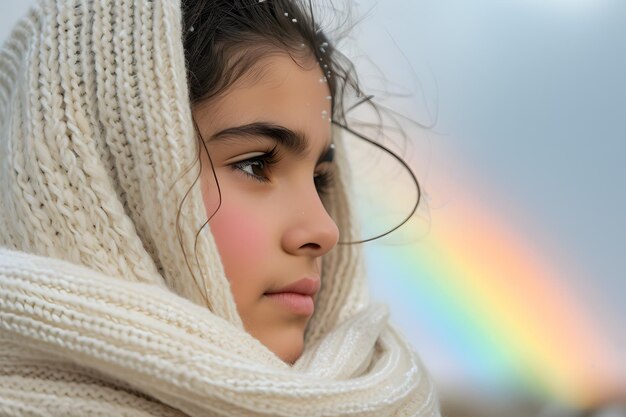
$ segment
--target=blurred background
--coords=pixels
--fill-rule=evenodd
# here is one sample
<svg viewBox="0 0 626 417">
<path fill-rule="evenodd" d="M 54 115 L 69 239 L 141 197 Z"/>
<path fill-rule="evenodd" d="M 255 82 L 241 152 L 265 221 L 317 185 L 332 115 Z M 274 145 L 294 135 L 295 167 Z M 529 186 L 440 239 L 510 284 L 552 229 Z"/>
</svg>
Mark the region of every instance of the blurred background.
<svg viewBox="0 0 626 417">
<path fill-rule="evenodd" d="M 439 390 L 445 417 L 493 416 L 626 416 L 626 255 L 623 244 L 626 233 L 626 164 L 622 163 L 626 148 L 626 1 L 617 0 L 353 0 L 355 26 L 339 47 L 356 63 L 363 89 L 381 106 L 394 110 L 385 119 L 384 137 L 373 127 L 364 126 L 359 130 L 380 141 L 406 159 L 417 177 L 421 190 L 419 210 L 401 229 L 365 245 L 372 297 L 390 306 L 391 321 L 403 331 L 426 365 Z M 356 186 L 354 190 L 364 237 L 379 235 L 403 220 L 417 197 L 415 187 L 396 161 L 355 138 L 347 138 Z M 1 0 L 0 41 L 5 39 L 11 28 L 32 2 Z M 350 113 L 355 121 L 375 123 L 378 116 L 363 104 Z"/>
<path fill-rule="evenodd" d="M 357 24 L 344 44 L 360 70 L 365 91 L 396 114 L 386 120 L 386 136 L 373 129 L 362 128 L 405 157 L 418 177 L 422 193 L 418 214 L 393 234 L 365 244 L 373 297 L 389 304 L 393 321 L 404 330 L 436 380 L 446 416 L 626 416 L 626 258 L 624 248 L 626 196 L 624 155 L 626 151 L 626 2 L 606 0 L 362 0 L 354 3 Z M 349 142 L 361 152 L 351 158 L 364 236 L 373 236 L 400 222 L 417 196 L 413 184 L 394 161 L 355 138 Z M 354 119 L 372 121 L 377 114 L 362 109 Z"/>
</svg>

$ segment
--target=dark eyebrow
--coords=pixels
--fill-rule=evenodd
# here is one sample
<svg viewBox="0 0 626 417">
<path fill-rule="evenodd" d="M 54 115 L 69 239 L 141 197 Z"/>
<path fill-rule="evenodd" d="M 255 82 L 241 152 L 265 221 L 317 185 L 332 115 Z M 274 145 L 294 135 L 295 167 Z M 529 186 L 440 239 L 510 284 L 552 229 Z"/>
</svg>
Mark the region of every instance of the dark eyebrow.
<svg viewBox="0 0 626 417">
<path fill-rule="evenodd" d="M 239 136 L 257 137 L 262 136 L 274 140 L 296 156 L 303 156 L 306 150 L 308 141 L 306 134 L 297 130 L 292 130 L 286 127 L 266 122 L 255 122 L 253 123 L 231 127 L 222 130 L 212 135 L 208 141 L 228 139 L 228 137 Z M 318 160 L 318 164 L 329 159 L 329 153 L 333 148 L 327 147 Z"/>
</svg>

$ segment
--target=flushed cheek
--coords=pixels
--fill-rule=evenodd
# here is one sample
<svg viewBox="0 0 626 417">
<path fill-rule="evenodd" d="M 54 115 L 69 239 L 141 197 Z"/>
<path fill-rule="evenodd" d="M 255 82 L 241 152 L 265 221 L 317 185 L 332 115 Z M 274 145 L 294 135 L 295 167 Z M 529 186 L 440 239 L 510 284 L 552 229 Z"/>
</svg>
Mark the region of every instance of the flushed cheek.
<svg viewBox="0 0 626 417">
<path fill-rule="evenodd" d="M 245 299 L 252 299 L 262 294 L 268 284 L 264 266 L 271 262 L 268 249 L 272 246 L 267 238 L 272 235 L 267 228 L 267 220 L 256 211 L 223 200 L 222 205 L 209 224 L 220 253 L 225 272 L 231 283 L 236 301 L 241 301 Z"/>
</svg>

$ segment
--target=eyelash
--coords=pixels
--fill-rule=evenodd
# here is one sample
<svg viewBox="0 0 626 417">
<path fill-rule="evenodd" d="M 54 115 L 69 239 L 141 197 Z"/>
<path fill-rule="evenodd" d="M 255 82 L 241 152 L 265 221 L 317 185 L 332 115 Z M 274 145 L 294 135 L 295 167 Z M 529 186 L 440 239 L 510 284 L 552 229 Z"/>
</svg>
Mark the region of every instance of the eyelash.
<svg viewBox="0 0 626 417">
<path fill-rule="evenodd" d="M 277 154 L 276 147 L 274 147 L 268 152 L 262 155 L 236 162 L 230 165 L 232 169 L 241 173 L 252 179 L 265 183 L 269 182 L 268 178 L 253 174 L 244 170 L 245 168 L 256 165 L 260 163 L 263 169 L 270 169 L 278 163 L 280 159 Z M 333 183 L 334 179 L 333 173 L 329 170 L 325 170 L 314 177 L 315 186 L 319 194 L 322 195 L 327 194 Z"/>
</svg>

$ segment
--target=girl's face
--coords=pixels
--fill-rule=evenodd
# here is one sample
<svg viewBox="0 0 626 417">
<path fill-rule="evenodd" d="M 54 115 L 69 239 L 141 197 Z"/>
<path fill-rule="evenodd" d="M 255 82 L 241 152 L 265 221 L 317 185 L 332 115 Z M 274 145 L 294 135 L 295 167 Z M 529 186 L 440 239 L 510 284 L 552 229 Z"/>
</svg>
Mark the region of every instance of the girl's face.
<svg viewBox="0 0 626 417">
<path fill-rule="evenodd" d="M 323 206 L 320 196 L 332 178 L 331 105 L 328 86 L 318 65 L 311 69 L 301 69 L 289 56 L 281 54 L 269 57 L 257 64 L 258 76 L 235 85 L 224 95 L 195 107 L 193 114 L 207 147 L 217 178 L 217 184 L 205 152 L 201 152 L 202 172 L 202 191 L 210 228 L 215 240 L 232 290 L 239 314 L 247 331 L 286 362 L 293 363 L 302 354 L 304 330 L 313 312 L 312 305 L 320 285 L 322 256 L 333 248 L 338 240 L 338 228 Z M 269 294 L 302 280 L 306 288 L 294 291 L 308 291 L 314 294 L 310 297 L 288 291 L 278 295 Z M 217 187 L 221 190 L 221 206 Z"/>
</svg>

